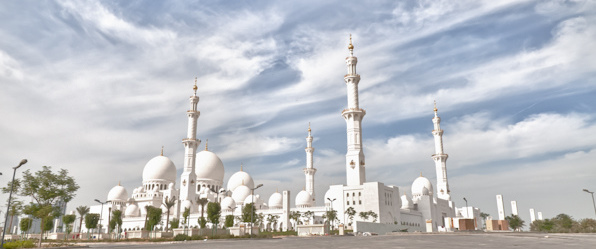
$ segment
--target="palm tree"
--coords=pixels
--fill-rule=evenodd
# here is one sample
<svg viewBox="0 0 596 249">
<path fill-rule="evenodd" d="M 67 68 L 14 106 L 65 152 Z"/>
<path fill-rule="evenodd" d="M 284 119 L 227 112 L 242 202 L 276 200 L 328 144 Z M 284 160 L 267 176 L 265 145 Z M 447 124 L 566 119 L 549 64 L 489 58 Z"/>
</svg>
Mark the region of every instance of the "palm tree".
<svg viewBox="0 0 596 249">
<path fill-rule="evenodd" d="M 353 221 L 353 219 L 357 212 L 356 211 L 353 207 L 348 207 L 350 208 L 346 209 L 346 214 L 347 214 L 350 221 L 349 223 L 350 227 Z"/>
<path fill-rule="evenodd" d="M 80 206 L 76 208 L 76 210 L 80 216 L 79 233 L 78 231 L 79 235 L 81 233 L 83 217 L 87 214 L 89 213 L 90 209 L 88 206 Z"/>
<path fill-rule="evenodd" d="M 166 228 L 166 232 L 168 231 L 168 227 L 169 221 L 170 210 L 176 203 L 176 199 L 177 198 L 173 197 L 169 200 L 168 201 L 168 197 L 166 197 L 164 203 L 161 204 L 164 205 L 166 207 L 167 211 Z"/>
<path fill-rule="evenodd" d="M 11 203 L 10 207 L 9 216 L 10 214 L 9 232 L 12 231 L 13 217 L 16 216 L 20 215 L 21 211 L 22 207 L 23 209 L 22 202 L 19 200 L 15 200 Z"/>
<path fill-rule="evenodd" d="M 368 220 L 370 214 L 368 213 L 370 212 L 360 212 L 359 215 L 359 217 L 365 221 Z"/>
<path fill-rule="evenodd" d="M 201 218 L 205 217 L 204 216 L 203 213 L 204 215 L 204 207 L 209 201 L 209 200 L 205 198 L 201 198 L 197 200 L 197 205 L 198 203 L 201 207 Z"/>
<path fill-rule="evenodd" d="M 295 226 L 297 226 L 300 218 L 301 217 L 301 213 L 298 211 L 291 211 L 289 217 L 290 219 L 294 220 Z"/>
</svg>

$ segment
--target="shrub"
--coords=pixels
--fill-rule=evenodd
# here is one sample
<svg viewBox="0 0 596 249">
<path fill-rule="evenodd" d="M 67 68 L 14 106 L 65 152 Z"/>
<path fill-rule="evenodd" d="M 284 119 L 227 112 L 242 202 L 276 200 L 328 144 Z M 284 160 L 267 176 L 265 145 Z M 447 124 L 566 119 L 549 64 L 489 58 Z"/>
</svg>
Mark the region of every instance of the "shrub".
<svg viewBox="0 0 596 249">
<path fill-rule="evenodd" d="M 191 237 L 187 235 L 183 234 L 179 234 L 174 237 L 174 241 L 182 241 L 191 240 Z"/>
<path fill-rule="evenodd" d="M 203 236 L 199 235 L 192 235 L 191 240 L 202 240 L 204 239 Z"/>
<path fill-rule="evenodd" d="M 18 240 L 20 241 L 7 242 L 4 244 L 4 248 L 6 249 L 19 248 L 32 248 L 36 247 L 33 242 L 34 241 L 28 240 Z"/>
</svg>

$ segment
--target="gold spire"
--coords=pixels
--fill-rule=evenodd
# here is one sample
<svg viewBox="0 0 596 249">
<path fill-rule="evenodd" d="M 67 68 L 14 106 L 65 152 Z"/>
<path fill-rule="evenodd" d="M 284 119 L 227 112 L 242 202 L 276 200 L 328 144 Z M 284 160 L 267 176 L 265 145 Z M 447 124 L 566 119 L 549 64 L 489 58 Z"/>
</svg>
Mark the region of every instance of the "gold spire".
<svg viewBox="0 0 596 249">
<path fill-rule="evenodd" d="M 208 151 L 208 139 L 206 139 L 205 150 L 206 151 Z"/>
<path fill-rule="evenodd" d="M 353 50 L 354 48 L 353 44 L 352 43 L 352 36 L 350 33 L 350 42 L 348 48 L 349 50 Z"/>
<path fill-rule="evenodd" d="M 276 193 L 279 193 L 278 188 L 276 188 Z"/>
<path fill-rule="evenodd" d="M 311 128 L 310 123 L 309 121 L 309 125 L 308 132 L 310 133 L 311 132 Z"/>
<path fill-rule="evenodd" d="M 119 180 L 118 186 L 121 186 L 121 181 Z"/>
<path fill-rule="evenodd" d="M 160 156 L 163 156 L 164 145 L 163 147 L 162 145 L 161 152 Z"/>
<path fill-rule="evenodd" d="M 245 185 L 244 180 L 243 178 L 242 181 L 242 185 Z"/>
<path fill-rule="evenodd" d="M 422 172 L 420 172 L 420 177 L 423 177 Z"/>
<path fill-rule="evenodd" d="M 241 161 L 241 166 L 240 171 L 243 171 L 243 163 Z"/>
<path fill-rule="evenodd" d="M 434 100 L 434 112 L 436 113 L 438 110 L 436 104 L 436 100 Z"/>
<path fill-rule="evenodd" d="M 193 87 L 193 89 L 195 93 L 196 96 L 196 92 L 198 88 L 197 85 L 197 77 L 195 77 L 195 83 Z"/>
</svg>

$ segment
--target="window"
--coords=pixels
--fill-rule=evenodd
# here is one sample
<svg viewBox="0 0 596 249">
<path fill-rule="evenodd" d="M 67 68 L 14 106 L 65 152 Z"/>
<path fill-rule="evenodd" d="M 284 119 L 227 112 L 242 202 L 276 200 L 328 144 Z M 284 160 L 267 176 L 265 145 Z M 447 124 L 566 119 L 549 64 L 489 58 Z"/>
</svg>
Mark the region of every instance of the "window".
<svg viewBox="0 0 596 249">
<path fill-rule="evenodd" d="M 346 193 L 346 196 L 349 197 L 349 193 Z"/>
<path fill-rule="evenodd" d="M 347 205 L 349 205 L 349 201 L 347 201 Z"/>
<path fill-rule="evenodd" d="M 359 202 L 360 206 L 362 203 L 362 201 L 360 199 Z"/>
<path fill-rule="evenodd" d="M 352 196 L 355 196 L 355 192 L 354 193 L 353 191 Z"/>
<path fill-rule="evenodd" d="M 355 205 L 355 201 L 353 201 L 353 205 Z"/>
<path fill-rule="evenodd" d="M 359 196 L 361 196 L 361 192 L 359 192 Z"/>
</svg>

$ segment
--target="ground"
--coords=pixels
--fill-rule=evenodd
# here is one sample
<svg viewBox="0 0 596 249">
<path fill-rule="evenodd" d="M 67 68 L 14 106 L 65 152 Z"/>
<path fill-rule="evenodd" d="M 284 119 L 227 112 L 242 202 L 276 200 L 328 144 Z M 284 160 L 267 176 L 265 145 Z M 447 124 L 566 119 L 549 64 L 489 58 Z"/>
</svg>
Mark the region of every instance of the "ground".
<svg viewBox="0 0 596 249">
<path fill-rule="evenodd" d="M 92 248 L 195 248 L 199 247 L 210 248 L 227 248 L 234 249 L 241 248 L 246 249 L 257 248 L 261 249 L 272 248 L 328 248 L 332 249 L 357 248 L 440 248 L 444 249 L 467 248 L 539 248 L 543 249 L 554 248 L 596 248 L 596 234 L 550 234 L 528 233 L 461 233 L 439 234 L 412 234 L 408 234 L 373 236 L 366 237 L 360 236 L 335 236 L 313 237 L 288 237 L 272 239 L 238 239 L 156 243 L 120 243 L 102 244 L 92 243 L 88 245 Z"/>
</svg>

